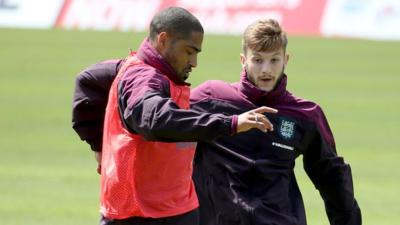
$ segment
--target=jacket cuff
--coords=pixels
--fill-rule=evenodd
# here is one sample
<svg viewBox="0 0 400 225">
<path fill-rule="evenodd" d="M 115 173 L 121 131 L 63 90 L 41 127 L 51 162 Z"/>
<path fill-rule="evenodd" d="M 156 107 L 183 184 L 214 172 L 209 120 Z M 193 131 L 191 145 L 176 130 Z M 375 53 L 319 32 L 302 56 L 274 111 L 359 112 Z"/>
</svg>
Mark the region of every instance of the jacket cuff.
<svg viewBox="0 0 400 225">
<path fill-rule="evenodd" d="M 237 133 L 237 129 L 238 117 L 237 115 L 233 115 L 231 121 L 231 126 L 230 133 L 231 135 L 235 135 Z"/>
</svg>

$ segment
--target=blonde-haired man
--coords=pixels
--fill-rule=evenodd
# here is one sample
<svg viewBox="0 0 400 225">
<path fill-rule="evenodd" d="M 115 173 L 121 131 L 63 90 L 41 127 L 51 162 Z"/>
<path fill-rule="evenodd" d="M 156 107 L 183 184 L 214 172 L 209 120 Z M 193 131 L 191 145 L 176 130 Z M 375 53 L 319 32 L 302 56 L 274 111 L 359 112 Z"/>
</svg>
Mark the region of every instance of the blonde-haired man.
<svg viewBox="0 0 400 225">
<path fill-rule="evenodd" d="M 327 214 L 331 225 L 361 225 L 361 213 L 353 193 L 352 174 L 349 166 L 336 152 L 334 138 L 321 108 L 315 103 L 295 96 L 286 89 L 287 77 L 284 71 L 289 59 L 286 49 L 287 37 L 277 21 L 270 19 L 256 21 L 248 26 L 243 35 L 243 52 L 241 56 L 242 71 L 240 81 L 236 83 L 228 83 L 221 81 L 208 81 L 193 90 L 191 94 L 191 102 L 192 108 L 201 112 L 222 113 L 230 115 L 236 114 L 262 106 L 269 106 L 278 110 L 278 114 L 267 115 L 275 128 L 273 132 L 265 133 L 254 130 L 231 137 L 223 137 L 211 142 L 199 142 L 196 151 L 194 174 L 195 184 L 200 203 L 200 220 L 202 225 L 254 225 L 258 224 L 271 225 L 306 225 L 306 219 L 304 205 L 294 172 L 295 160 L 299 155 L 303 155 L 304 168 L 324 200 Z"/>
</svg>

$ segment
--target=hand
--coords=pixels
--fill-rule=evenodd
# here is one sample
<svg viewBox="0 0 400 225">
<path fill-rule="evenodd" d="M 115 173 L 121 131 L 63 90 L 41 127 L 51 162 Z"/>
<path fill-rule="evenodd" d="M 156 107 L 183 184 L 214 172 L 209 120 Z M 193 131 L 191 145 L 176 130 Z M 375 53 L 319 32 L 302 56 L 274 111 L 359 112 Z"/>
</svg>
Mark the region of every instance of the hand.
<svg viewBox="0 0 400 225">
<path fill-rule="evenodd" d="M 95 158 L 98 164 L 97 171 L 98 174 L 101 174 L 101 161 L 102 155 L 101 157 L 101 152 L 94 152 L 95 154 Z"/>
<path fill-rule="evenodd" d="M 243 113 L 238 116 L 237 129 L 237 133 L 243 132 L 249 130 L 253 128 L 257 128 L 263 132 L 273 131 L 273 125 L 263 113 L 275 113 L 279 112 L 275 109 L 263 106 L 253 110 Z"/>
</svg>

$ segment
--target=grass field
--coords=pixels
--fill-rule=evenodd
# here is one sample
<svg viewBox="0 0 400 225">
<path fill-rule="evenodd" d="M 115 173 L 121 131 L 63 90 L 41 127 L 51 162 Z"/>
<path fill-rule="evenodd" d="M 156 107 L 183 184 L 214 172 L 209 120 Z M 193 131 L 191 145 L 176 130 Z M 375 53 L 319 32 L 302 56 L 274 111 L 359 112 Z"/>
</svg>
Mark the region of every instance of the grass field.
<svg viewBox="0 0 400 225">
<path fill-rule="evenodd" d="M 95 172 L 96 167 L 93 154 L 71 129 L 71 101 L 75 75 L 88 65 L 104 59 L 124 57 L 128 52 L 128 48 L 136 49 L 145 34 L 108 32 L 84 32 L 55 30 L 47 31 L 0 29 L 0 221 L 1 225 L 20 225 L 24 224 L 41 225 L 74 225 L 97 224 L 98 214 L 99 177 Z M 319 102 L 327 115 L 336 139 L 338 152 L 352 165 L 356 197 L 362 209 L 364 225 L 392 225 L 400 221 L 400 171 L 398 161 L 400 157 L 400 66 L 399 62 L 400 42 L 381 42 L 353 40 L 290 37 L 288 51 L 292 55 L 287 70 L 289 78 L 289 89 L 297 95 Z M 240 68 L 239 60 L 240 38 L 231 36 L 206 36 L 198 67 L 191 76 L 190 81 L 195 86 L 208 79 L 238 80 Z M 309 225 L 328 225 L 321 198 L 303 171 L 300 159 L 296 171 L 306 205 Z"/>
</svg>

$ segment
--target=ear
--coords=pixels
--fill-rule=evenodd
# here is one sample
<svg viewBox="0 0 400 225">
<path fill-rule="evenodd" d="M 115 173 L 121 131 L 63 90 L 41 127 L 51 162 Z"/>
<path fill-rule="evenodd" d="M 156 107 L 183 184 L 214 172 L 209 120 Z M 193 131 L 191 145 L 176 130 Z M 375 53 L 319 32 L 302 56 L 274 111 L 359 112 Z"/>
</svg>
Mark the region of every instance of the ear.
<svg viewBox="0 0 400 225">
<path fill-rule="evenodd" d="M 242 54 L 241 52 L 240 56 L 240 60 L 242 67 L 242 69 L 244 69 L 246 64 L 246 58 L 243 52 Z"/>
<path fill-rule="evenodd" d="M 156 43 L 157 47 L 161 49 L 165 48 L 165 47 L 167 43 L 168 38 L 168 34 L 166 32 L 162 32 L 158 34 L 156 39 Z"/>
<path fill-rule="evenodd" d="M 285 67 L 286 67 L 289 60 L 289 56 L 291 56 L 289 54 L 285 54 L 284 61 L 284 63 Z"/>
</svg>

